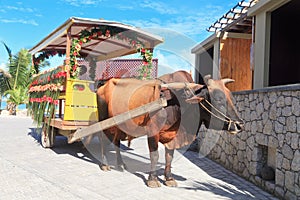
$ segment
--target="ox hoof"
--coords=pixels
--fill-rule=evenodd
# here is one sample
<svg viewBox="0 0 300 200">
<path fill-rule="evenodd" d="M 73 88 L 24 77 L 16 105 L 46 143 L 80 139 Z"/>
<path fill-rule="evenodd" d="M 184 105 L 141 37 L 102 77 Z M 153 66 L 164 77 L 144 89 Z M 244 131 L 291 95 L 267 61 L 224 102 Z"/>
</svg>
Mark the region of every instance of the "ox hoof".
<svg viewBox="0 0 300 200">
<path fill-rule="evenodd" d="M 151 188 L 154 188 L 161 187 L 161 183 L 160 185 L 159 181 L 155 180 L 148 180 L 147 182 L 147 186 Z"/>
<path fill-rule="evenodd" d="M 101 170 L 106 171 L 110 171 L 111 170 L 110 166 L 106 165 L 99 165 Z"/>
<path fill-rule="evenodd" d="M 122 165 L 117 165 L 117 170 L 123 172 L 125 170 L 127 170 L 127 166 L 124 164 L 120 164 Z"/>
<path fill-rule="evenodd" d="M 177 183 L 174 178 L 169 178 L 171 179 L 165 180 L 165 185 L 169 187 L 177 187 Z"/>
</svg>

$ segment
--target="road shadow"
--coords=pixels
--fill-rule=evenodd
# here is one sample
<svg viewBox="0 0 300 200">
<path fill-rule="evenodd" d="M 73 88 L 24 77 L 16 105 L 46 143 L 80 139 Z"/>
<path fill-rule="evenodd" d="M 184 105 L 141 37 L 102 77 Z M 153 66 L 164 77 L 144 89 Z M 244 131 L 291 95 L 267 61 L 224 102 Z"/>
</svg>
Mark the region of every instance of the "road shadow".
<svg viewBox="0 0 300 200">
<path fill-rule="evenodd" d="M 72 156 L 83 160 L 91 163 L 98 164 L 98 161 L 85 149 L 83 144 L 81 143 L 83 142 L 75 142 L 71 144 L 68 144 L 67 139 L 66 137 L 62 136 L 56 136 L 55 139 L 54 146 L 50 148 L 53 151 L 57 154 L 68 154 Z M 30 128 L 28 134 L 28 136 L 30 136 L 43 148 L 41 144 L 41 128 Z"/>
<path fill-rule="evenodd" d="M 204 171 L 210 176 L 217 179 L 222 180 L 222 182 L 201 182 L 201 180 L 191 180 L 186 183 L 189 183 L 178 187 L 178 189 L 191 190 L 196 190 L 209 191 L 219 195 L 225 196 L 231 199 L 256 199 L 255 194 L 250 193 L 237 182 L 233 179 L 241 179 L 241 178 L 225 169 L 212 161 L 205 157 L 200 157 L 197 152 L 186 150 L 179 156 L 184 156 L 189 161 Z M 56 136 L 54 146 L 50 149 L 57 154 L 67 154 L 86 162 L 92 163 L 99 166 L 100 158 L 100 144 L 98 138 L 95 136 L 89 144 L 85 144 L 84 141 L 67 144 L 67 138 L 62 136 Z M 127 167 L 126 171 L 134 175 L 143 180 L 145 187 L 147 184 L 148 174 L 150 170 L 150 163 L 149 154 L 147 153 L 140 154 L 133 148 L 128 148 L 126 145 L 122 144 L 120 149 L 123 160 Z M 116 165 L 116 157 L 114 145 L 108 146 L 107 161 L 113 170 L 119 171 Z M 28 136 L 32 137 L 40 145 L 40 128 L 31 128 L 28 133 Z M 158 162 L 158 171 L 159 181 L 163 183 L 163 178 L 165 162 Z M 187 178 L 173 172 L 173 177 L 178 181 L 187 181 Z M 230 174 L 229 178 L 226 174 Z M 98 172 L 101 172 L 100 167 Z"/>
<path fill-rule="evenodd" d="M 252 183 L 246 180 L 232 172 L 224 168 L 224 167 L 217 163 L 202 155 L 198 152 L 193 149 L 190 149 L 182 153 L 183 156 L 196 166 L 212 177 L 212 181 L 205 182 L 200 180 L 194 180 L 190 186 L 183 187 L 183 189 L 192 190 L 196 190 L 209 191 L 214 193 L 214 194 L 226 197 L 230 199 L 239 199 L 237 200 L 244 199 L 261 199 L 261 191 L 259 194 L 260 196 L 258 197 L 256 192 L 254 192 L 253 188 L 257 187 Z M 273 200 L 277 198 L 272 197 Z M 221 180 L 219 181 L 213 181 L 215 180 Z M 264 199 L 270 199 L 265 197 Z"/>
<path fill-rule="evenodd" d="M 101 160 L 100 151 L 100 143 L 97 137 L 93 137 L 87 145 L 85 138 L 81 141 L 68 144 L 66 137 L 62 136 L 56 136 L 54 146 L 50 148 L 48 148 L 57 154 L 67 154 L 74 157 L 82 160 L 86 162 L 92 163 L 99 166 Z M 134 148 L 130 148 L 123 144 L 122 143 L 120 149 L 123 160 L 127 167 L 126 171 L 142 179 L 146 186 L 146 183 L 150 169 L 150 159 L 148 153 L 141 155 L 135 152 Z M 111 167 L 112 170 L 120 171 L 117 166 L 115 149 L 113 143 L 107 147 L 107 154 L 106 156 L 107 162 Z M 28 136 L 32 137 L 36 142 L 43 149 L 41 142 L 41 128 L 29 128 Z M 164 174 L 164 162 L 158 162 L 158 175 L 161 176 Z M 177 180 L 183 181 L 187 179 L 179 175 L 173 174 L 173 177 Z M 162 183 L 163 181 L 161 178 L 160 180 Z M 100 167 L 98 171 L 101 171 Z"/>
<path fill-rule="evenodd" d="M 150 170 L 150 159 L 147 146 L 145 146 L 146 152 L 145 150 L 142 154 L 138 153 L 140 152 L 140 146 L 144 146 L 142 145 L 139 146 L 139 151 L 137 152 L 134 146 L 129 148 L 125 143 L 121 143 L 120 148 L 122 158 L 126 166 L 126 171 L 131 173 L 142 179 L 146 186 L 146 184 Z M 97 137 L 94 137 L 91 142 L 87 145 L 86 143 L 85 146 L 87 150 L 98 160 L 101 160 L 99 153 L 100 151 L 100 143 Z M 115 149 L 113 144 L 112 143 L 109 147 L 107 157 L 107 161 L 108 163 L 112 168 L 114 170 L 120 171 L 117 166 Z M 164 174 L 164 172 L 165 162 L 161 162 L 159 161 L 157 166 L 158 172 L 158 176 L 160 176 Z M 175 174 L 173 174 L 174 178 L 177 180 L 186 180 L 185 178 L 179 175 Z M 138 141 L 139 144 L 142 141 Z M 162 178 L 160 181 L 163 182 Z"/>
</svg>

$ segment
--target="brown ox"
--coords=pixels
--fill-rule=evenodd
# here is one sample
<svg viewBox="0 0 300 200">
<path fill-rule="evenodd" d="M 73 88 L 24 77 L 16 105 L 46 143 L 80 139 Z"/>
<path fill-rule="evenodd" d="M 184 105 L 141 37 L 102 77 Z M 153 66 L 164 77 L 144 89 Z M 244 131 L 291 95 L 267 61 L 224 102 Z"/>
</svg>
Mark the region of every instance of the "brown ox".
<svg viewBox="0 0 300 200">
<path fill-rule="evenodd" d="M 219 130 L 224 130 L 234 134 L 241 131 L 243 124 L 236 112 L 232 101 L 230 91 L 224 86 L 233 79 L 213 80 L 206 76 L 206 85 L 192 84 L 185 87 L 172 89 L 172 83 L 179 82 L 192 83 L 193 81 L 189 73 L 180 71 L 162 76 L 157 80 L 144 81 L 135 79 L 118 79 L 112 78 L 99 88 L 97 92 L 100 109 L 100 120 L 114 116 L 153 101 L 164 95 L 168 97 L 168 105 L 164 109 L 132 119 L 118 126 L 105 131 L 105 135 L 116 145 L 117 165 L 120 169 L 126 168 L 121 157 L 120 150 L 120 140 L 129 139 L 141 136 L 147 135 L 148 141 L 148 147 L 150 152 L 151 168 L 147 183 L 148 187 L 159 187 L 160 184 L 157 178 L 156 168 L 158 160 L 158 143 L 160 142 L 165 145 L 165 184 L 168 186 L 176 186 L 177 184 L 171 173 L 171 164 L 173 157 L 174 149 L 179 148 L 188 144 L 194 140 L 199 128 L 202 123 L 208 128 Z M 105 155 L 104 135 L 100 134 L 102 164 L 101 162 L 101 169 L 106 170 L 110 169 L 106 162 Z"/>
</svg>

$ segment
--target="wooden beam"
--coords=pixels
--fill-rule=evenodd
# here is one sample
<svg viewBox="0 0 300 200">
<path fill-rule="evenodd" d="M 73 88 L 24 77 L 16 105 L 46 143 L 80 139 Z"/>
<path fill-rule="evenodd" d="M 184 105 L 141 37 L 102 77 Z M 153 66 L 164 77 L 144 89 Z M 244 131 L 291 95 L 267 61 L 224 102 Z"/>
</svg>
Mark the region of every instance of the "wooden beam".
<svg viewBox="0 0 300 200">
<path fill-rule="evenodd" d="M 163 108 L 167 106 L 167 100 L 164 98 L 160 98 L 160 99 L 131 110 L 115 116 L 99 122 L 89 126 L 86 128 L 78 129 L 74 134 L 70 134 L 68 138 L 68 143 L 72 143 L 84 137 L 94 134 L 112 127 L 123 123 L 129 120 L 134 118 L 145 114 L 148 113 L 154 112 Z"/>
</svg>

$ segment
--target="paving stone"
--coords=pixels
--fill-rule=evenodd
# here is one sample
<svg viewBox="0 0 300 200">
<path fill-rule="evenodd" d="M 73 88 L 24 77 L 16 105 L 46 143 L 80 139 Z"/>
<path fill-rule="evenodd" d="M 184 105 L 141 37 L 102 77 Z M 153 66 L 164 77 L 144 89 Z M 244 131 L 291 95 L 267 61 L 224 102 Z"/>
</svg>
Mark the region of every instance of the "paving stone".
<svg viewBox="0 0 300 200">
<path fill-rule="evenodd" d="M 45 149 L 40 146 L 38 133 L 34 132 L 35 128 L 30 118 L 24 117 L 0 117 L 0 200 L 23 199 L 44 199 L 59 200 L 63 199 L 67 200 L 72 199 L 95 199 L 99 200 L 114 199 L 130 200 L 139 199 L 147 200 L 160 199 L 170 199 L 174 200 L 179 199 L 204 199 L 276 199 L 276 198 L 247 181 L 243 179 L 207 158 L 202 156 L 195 152 L 189 151 L 175 152 L 172 171 L 178 183 L 178 187 L 174 188 L 170 188 L 162 184 L 160 188 L 149 188 L 145 185 L 145 181 L 148 176 L 149 163 L 148 150 L 145 142 L 147 138 L 139 138 L 132 141 L 132 150 L 122 150 L 122 154 L 124 161 L 129 167 L 128 171 L 122 172 L 115 170 L 108 172 L 104 172 L 99 169 L 96 152 L 90 151 L 80 143 L 68 144 L 64 138 L 57 138 L 55 145 L 52 149 Z M 159 171 L 159 178 L 163 179 L 164 150 L 161 145 L 159 151 L 161 168 Z M 114 150 L 109 153 L 112 164 L 114 167 Z"/>
</svg>

